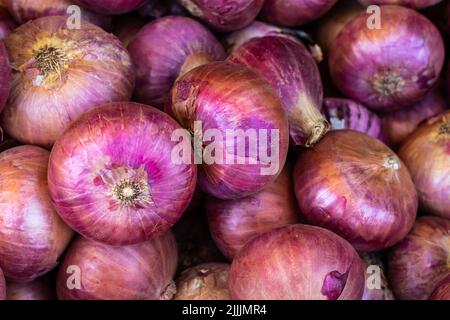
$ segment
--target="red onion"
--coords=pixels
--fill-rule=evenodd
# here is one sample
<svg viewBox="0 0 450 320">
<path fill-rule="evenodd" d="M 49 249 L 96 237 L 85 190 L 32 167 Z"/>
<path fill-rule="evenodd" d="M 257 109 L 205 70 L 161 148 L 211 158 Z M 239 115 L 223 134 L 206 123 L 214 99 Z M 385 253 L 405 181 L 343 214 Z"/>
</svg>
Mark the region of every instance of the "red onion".
<svg viewBox="0 0 450 320">
<path fill-rule="evenodd" d="M 299 221 L 299 211 L 294 197 L 291 171 L 285 168 L 280 174 L 275 181 L 270 184 L 264 189 L 255 195 L 236 200 L 221 200 L 210 197 L 206 202 L 206 209 L 211 232 L 216 243 L 223 254 L 231 261 L 234 257 L 245 244 L 252 238 L 270 230 L 284 225 L 298 223 Z"/>
<path fill-rule="evenodd" d="M 263 5 L 264 0 L 236 0 L 232 1 L 224 0 L 179 0 L 179 3 L 185 7 L 192 15 L 200 19 L 212 28 L 218 31 L 234 31 L 245 27 L 251 23 L 255 18 L 257 16 Z"/>
<path fill-rule="evenodd" d="M 448 275 L 436 288 L 432 294 L 429 298 L 431 300 L 450 300 L 450 275 Z"/>
<path fill-rule="evenodd" d="M 310 146 L 317 142 L 328 131 L 328 124 L 325 118 L 320 112 L 322 107 L 323 89 L 317 64 L 304 46 L 297 42 L 284 37 L 268 36 L 249 41 L 237 49 L 229 56 L 228 60 L 249 67 L 263 77 L 275 88 L 283 103 L 289 119 L 289 128 L 291 141 L 294 146 Z"/>
<path fill-rule="evenodd" d="M 291 225 L 272 230 L 254 239 L 245 246 L 233 260 L 229 277 L 229 291 L 232 299 L 271 300 L 332 300 L 361 299 L 364 288 L 364 264 L 352 246 L 346 241 L 328 230 L 318 227 L 303 225 Z"/>
<path fill-rule="evenodd" d="M 134 84 L 134 73 L 131 60 L 126 50 L 116 37 L 89 23 L 81 21 L 81 29 L 68 29 L 65 16 L 50 16 L 31 21 L 16 29 L 5 41 L 14 71 L 13 85 L 7 106 L 2 115 L 3 128 L 16 139 L 24 143 L 50 147 L 68 126 L 71 121 L 86 111 L 100 104 L 112 101 L 128 100 L 131 96 Z"/>
<path fill-rule="evenodd" d="M 427 299 L 432 293 L 441 280 L 450 274 L 450 266 L 448 262 L 450 257 L 450 220 L 437 217 L 426 216 L 418 218 L 413 229 L 408 236 L 399 243 L 390 253 L 388 263 L 388 276 L 396 296 L 401 299 L 416 300 Z"/>
<path fill-rule="evenodd" d="M 58 264 L 59 257 L 64 251 L 72 237 L 73 233 L 62 221 L 52 207 L 47 185 L 47 167 L 49 152 L 38 147 L 30 146 L 20 146 L 0 153 L 0 266 L 8 280 L 21 282 L 30 281 L 48 272 Z"/>
<path fill-rule="evenodd" d="M 248 68 L 227 62 L 217 62 L 195 68 L 178 79 L 175 84 L 166 111 L 170 114 L 194 135 L 195 153 L 195 161 L 202 164 L 199 174 L 199 184 L 203 191 L 220 199 L 233 199 L 245 197 L 261 190 L 278 176 L 284 165 L 288 149 L 288 122 L 281 101 L 269 84 Z"/>
<path fill-rule="evenodd" d="M 17 25 L 13 18 L 8 11 L 7 8 L 0 6 L 0 39 L 3 39 L 7 37 L 11 32 L 11 31 L 17 27 Z"/>
<path fill-rule="evenodd" d="M 10 94 L 11 80 L 11 69 L 7 51 L 2 41 L 0 41 L 0 113 L 3 111 L 9 95 Z"/>
<path fill-rule="evenodd" d="M 442 1 L 443 0 L 359 0 L 360 3 L 366 6 L 373 5 L 386 5 L 390 4 L 395 5 L 399 5 L 418 9 L 428 7 L 428 6 L 432 6 Z"/>
<path fill-rule="evenodd" d="M 327 117 L 333 130 L 350 129 L 361 132 L 385 142 L 387 141 L 385 132 L 382 126 L 381 119 L 374 113 L 369 110 L 364 106 L 350 99 L 336 98 L 326 98 L 324 101 L 324 113 Z"/>
<path fill-rule="evenodd" d="M 225 263 L 205 263 L 188 269 L 183 272 L 176 282 L 177 288 L 177 292 L 174 298 L 176 300 L 229 300 L 228 280 L 230 265 Z"/>
<path fill-rule="evenodd" d="M 57 279 L 57 294 L 59 299 L 64 300 L 170 300 L 176 291 L 173 280 L 177 264 L 177 251 L 175 239 L 170 231 L 155 237 L 149 241 L 134 245 L 118 247 L 110 246 L 80 237 L 74 242 L 68 251 L 60 268 Z"/>
<path fill-rule="evenodd" d="M 406 167 L 396 154 L 380 141 L 361 133 L 350 130 L 337 130 L 329 133 L 313 148 L 300 155 L 294 171 L 294 179 L 296 195 L 302 212 L 308 221 L 336 232 L 351 243 L 359 251 L 377 251 L 392 246 L 403 238 L 410 230 L 415 220 L 418 204 L 417 194 L 414 185 Z"/>
<path fill-rule="evenodd" d="M 262 11 L 262 15 L 264 19 L 275 24 L 287 26 L 300 26 L 317 19 L 323 15 L 333 7 L 337 0 L 265 0 L 265 2 Z"/>
<path fill-rule="evenodd" d="M 378 255 L 374 253 L 362 253 L 361 255 L 366 264 L 366 270 L 365 279 L 366 283 L 363 295 L 362 300 L 395 300 L 395 299 L 385 274 L 385 268 L 383 263 Z"/>
<path fill-rule="evenodd" d="M 5 279 L 2 271 L 0 267 L 0 300 L 4 300 L 6 297 Z"/>
<path fill-rule="evenodd" d="M 169 16 L 153 21 L 142 28 L 128 47 L 130 53 L 136 68 L 137 77 L 136 90 L 136 96 L 139 101 L 151 105 L 162 106 L 166 100 L 168 94 L 175 80 L 179 76 L 180 72 L 184 73 L 197 66 L 212 61 L 225 59 L 226 55 L 223 48 L 214 35 L 195 20 L 185 17 Z"/>
<path fill-rule="evenodd" d="M 74 0 L 79 4 L 95 12 L 112 15 L 119 14 L 123 14 L 137 9 L 143 5 L 149 0 L 87 0 Z"/>
<path fill-rule="evenodd" d="M 429 213 L 450 219 L 450 114 L 450 110 L 430 119 L 416 130 L 407 140 L 403 145 L 399 153 L 399 155 L 405 163 L 410 172 L 418 192 L 421 204 Z"/>
<path fill-rule="evenodd" d="M 374 110 L 383 111 L 391 111 L 411 104 L 423 97 L 434 84 L 438 78 L 443 65 L 444 55 L 444 48 L 441 36 L 436 27 L 422 15 L 411 9 L 398 6 L 382 6 L 380 12 L 380 18 L 381 28 L 367 28 L 371 15 L 365 12 L 360 14 L 344 26 L 331 47 L 329 64 L 331 73 L 335 83 L 344 94 L 353 99 L 363 103 Z"/>
<path fill-rule="evenodd" d="M 11 282 L 7 282 L 7 300 L 56 300 L 55 282 L 53 278 L 54 277 L 44 276 L 27 283 Z"/>
</svg>

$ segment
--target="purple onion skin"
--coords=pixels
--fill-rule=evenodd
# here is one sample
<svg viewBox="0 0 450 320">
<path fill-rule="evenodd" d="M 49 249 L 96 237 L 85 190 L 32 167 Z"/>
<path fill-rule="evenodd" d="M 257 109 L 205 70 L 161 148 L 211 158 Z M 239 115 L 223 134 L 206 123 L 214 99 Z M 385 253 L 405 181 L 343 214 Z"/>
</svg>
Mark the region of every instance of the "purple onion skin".
<svg viewBox="0 0 450 320">
<path fill-rule="evenodd" d="M 86 113 L 75 122 L 56 143 L 50 156 L 48 179 L 51 196 L 56 209 L 62 218 L 75 230 L 87 238 L 113 245 L 121 245 L 134 244 L 148 240 L 156 234 L 167 230 L 179 219 L 189 204 L 195 189 L 197 171 L 192 158 L 192 164 L 175 164 L 171 158 L 171 152 L 178 142 L 170 141 L 173 131 L 180 129 L 179 125 L 166 114 L 155 108 L 130 102 L 108 104 Z"/>
<path fill-rule="evenodd" d="M 363 295 L 362 300 L 396 300 L 393 294 L 387 279 L 386 274 L 385 267 L 378 254 L 374 253 L 362 253 L 361 256 L 366 264 L 366 282 Z M 375 284 L 373 277 L 379 275 L 374 273 L 372 269 L 369 269 L 369 267 L 375 267 L 379 268 L 379 273 L 380 279 L 375 279 L 377 281 L 379 280 L 380 288 L 374 288 L 371 286 Z"/>
<path fill-rule="evenodd" d="M 26 300 L 56 300 L 56 286 L 53 276 L 49 276 L 45 275 L 27 283 L 13 282 L 8 282 L 7 285 L 6 300 L 19 300 L 21 301 Z"/>
<path fill-rule="evenodd" d="M 177 251 L 175 239 L 170 231 L 155 237 L 149 241 L 134 245 L 116 247 L 107 245 L 80 237 L 76 239 L 69 249 L 59 270 L 57 281 L 57 295 L 60 300 L 170 300 L 175 292 L 174 278 L 177 264 Z M 80 287 L 73 287 L 73 276 L 80 275 Z M 77 266 L 79 273 L 75 273 L 70 267 Z"/>
<path fill-rule="evenodd" d="M 358 132 L 350 130 L 338 130 L 329 132 L 313 149 L 304 152 L 298 159 L 294 172 L 295 191 L 301 212 L 310 223 L 327 228 L 340 235 L 347 240 L 359 251 L 377 251 L 392 246 L 406 236 L 412 227 L 415 219 L 418 205 L 417 192 L 406 167 L 396 154 L 379 140 Z"/>
<path fill-rule="evenodd" d="M 79 4 L 95 12 L 103 14 L 111 15 L 115 15 L 127 13 L 137 9 L 146 3 L 149 0 L 106 0 L 108 1 L 102 0 L 74 0 Z"/>
<path fill-rule="evenodd" d="M 333 130 L 350 129 L 364 133 L 369 136 L 379 139 L 385 143 L 388 141 L 382 125 L 381 119 L 374 113 L 361 104 L 350 99 L 338 98 L 326 98 L 324 101 L 324 112 Z"/>
<path fill-rule="evenodd" d="M 0 267 L 0 300 L 5 300 L 6 296 L 6 292 L 5 281 L 4 275 Z"/>
<path fill-rule="evenodd" d="M 250 24 L 257 16 L 263 6 L 264 0 L 236 0 L 232 1 L 226 0 L 179 0 L 179 3 L 185 7 L 189 12 L 192 15 L 200 19 L 211 28 L 220 32 L 226 32 L 238 30 L 243 28 Z"/>
<path fill-rule="evenodd" d="M 10 14 L 6 8 L 0 6 L 0 39 L 3 39 L 7 37 L 12 31 L 14 29 L 18 26 L 17 25 L 13 18 Z"/>
<path fill-rule="evenodd" d="M 450 300 L 450 273 L 436 288 L 429 298 L 431 300 Z"/>
<path fill-rule="evenodd" d="M 318 227 L 297 224 L 274 229 L 255 238 L 245 246 L 233 260 L 229 277 L 229 291 L 232 299 L 253 300 L 360 300 L 364 289 L 364 264 L 352 246 L 345 240 L 328 230 Z"/>
<path fill-rule="evenodd" d="M 226 54 L 222 46 L 212 33 L 195 20 L 186 17 L 168 16 L 156 20 L 144 26 L 138 33 L 128 47 L 131 56 L 135 66 L 137 75 L 135 96 L 139 102 L 162 107 L 175 80 L 180 75 L 180 71 L 186 72 L 188 67 L 192 67 L 212 61 L 222 60 L 226 58 Z"/>
<path fill-rule="evenodd" d="M 359 102 L 376 111 L 384 112 L 396 110 L 409 105 L 421 99 L 436 82 L 443 66 L 444 58 L 444 46 L 442 38 L 436 27 L 423 16 L 414 10 L 398 6 L 381 6 L 381 29 L 371 29 L 366 26 L 369 16 L 366 12 L 361 13 L 350 22 L 345 25 L 331 46 L 329 61 L 330 71 L 333 79 L 338 88 L 347 96 Z M 407 66 L 402 63 L 408 61 Z"/>
<path fill-rule="evenodd" d="M 399 5 L 408 7 L 416 9 L 420 9 L 431 6 L 435 5 L 441 2 L 443 0 L 359 0 L 360 3 L 366 6 L 373 5 Z"/>
<path fill-rule="evenodd" d="M 6 102 L 7 104 L 8 97 L 10 93 L 11 87 L 11 80 L 12 74 L 9 60 L 8 53 L 4 44 L 0 41 L 0 114 L 4 109 Z"/>
<path fill-rule="evenodd" d="M 425 216 L 417 219 L 413 229 L 406 238 L 393 248 L 388 257 L 388 276 L 396 297 L 403 300 L 419 300 L 428 299 L 438 284 L 446 277 L 450 274 L 450 267 L 448 263 L 450 255 L 450 221 L 446 219 L 437 217 Z"/>
<path fill-rule="evenodd" d="M 288 116 L 291 144 L 295 146 L 304 146 L 308 147 L 316 143 L 328 130 L 328 124 L 324 116 L 320 113 L 323 97 L 323 89 L 319 71 L 316 63 L 306 48 L 298 42 L 284 37 L 269 36 L 250 40 L 230 54 L 227 60 L 250 68 L 268 81 L 277 92 L 281 99 Z"/>
<path fill-rule="evenodd" d="M 300 26 L 320 18 L 336 4 L 337 0 L 265 0 L 265 2 L 261 14 L 264 19 L 272 23 L 279 25 L 294 27 Z"/>
</svg>

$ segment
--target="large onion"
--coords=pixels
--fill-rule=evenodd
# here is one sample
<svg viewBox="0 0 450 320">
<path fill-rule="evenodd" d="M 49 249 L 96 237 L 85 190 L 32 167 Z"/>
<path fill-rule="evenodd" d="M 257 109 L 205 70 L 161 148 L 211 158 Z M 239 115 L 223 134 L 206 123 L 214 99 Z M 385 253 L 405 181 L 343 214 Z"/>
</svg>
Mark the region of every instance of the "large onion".
<svg viewBox="0 0 450 320">
<path fill-rule="evenodd" d="M 30 146 L 20 146 L 0 153 L 0 266 L 8 280 L 17 281 L 30 281 L 51 270 L 56 266 L 61 255 L 72 237 L 72 232 L 57 215 L 51 203 L 47 185 L 47 167 L 49 152 L 38 147 Z"/>
<path fill-rule="evenodd" d="M 399 154 L 409 170 L 413 179 L 418 192 L 421 205 L 430 213 L 450 219 L 450 114 L 450 110 L 430 119 L 416 130 L 407 140 L 402 147 Z"/>
<path fill-rule="evenodd" d="M 296 300 L 311 299 L 330 300 L 361 299 L 364 288 L 364 264 L 352 246 L 346 241 L 332 232 L 318 227 L 303 225 L 292 225 L 272 230 L 254 239 L 243 248 L 233 261 L 229 277 L 229 291 L 232 299 L 292 299 Z"/>
<path fill-rule="evenodd" d="M 29 22 L 16 29 L 5 41 L 14 71 L 12 88 L 8 103 L 2 115 L 3 128 L 13 137 L 24 143 L 50 147 L 68 126 L 70 122 L 86 111 L 100 104 L 112 101 L 128 100 L 132 94 L 134 83 L 134 73 L 130 57 L 121 43 L 116 37 L 89 23 L 81 21 L 81 29 L 67 29 L 67 17 L 51 16 L 37 19 Z"/>
<path fill-rule="evenodd" d="M 151 240 L 140 244 L 118 247 L 109 246 L 80 237 L 70 247 L 59 270 L 57 281 L 57 294 L 59 299 L 66 300 L 170 300 L 176 291 L 173 279 L 177 265 L 177 250 L 174 238 L 170 231 L 155 237 Z"/>
<path fill-rule="evenodd" d="M 378 140 L 358 132 L 349 130 L 337 130 L 329 133 L 313 148 L 300 155 L 294 171 L 295 190 L 302 214 L 312 223 L 332 230 L 346 239 L 359 251 L 376 251 L 392 246 L 403 238 L 410 230 L 414 222 L 418 205 L 417 193 L 407 168 L 394 152 Z"/>
<path fill-rule="evenodd" d="M 445 277 L 450 275 L 450 267 L 449 263 L 450 255 L 450 220 L 437 217 L 428 216 L 419 218 L 410 234 L 397 245 L 390 253 L 388 263 L 388 276 L 393 289 L 396 296 L 401 299 L 427 299 L 433 292 L 436 287 Z"/>
<path fill-rule="evenodd" d="M 362 300 L 393 300 L 395 299 L 385 274 L 386 273 L 384 265 L 381 260 L 380 256 L 374 253 L 362 253 L 361 255 L 366 264 L 365 282 L 365 286 L 363 295 Z"/>
<path fill-rule="evenodd" d="M 431 300 L 450 300 L 450 275 L 448 275 L 436 288 L 432 294 L 429 298 Z"/>
<path fill-rule="evenodd" d="M 2 271 L 0 267 L 0 300 L 4 300 L 6 298 L 6 294 L 5 279 Z"/>
<path fill-rule="evenodd" d="M 281 98 L 288 115 L 291 143 L 296 146 L 310 146 L 317 142 L 328 130 L 328 124 L 325 118 L 320 112 L 322 107 L 323 89 L 317 64 L 305 47 L 298 42 L 284 37 L 270 36 L 250 40 L 237 49 L 229 56 L 228 60 L 248 67 L 255 71 L 265 79 L 274 87 Z"/>
<path fill-rule="evenodd" d="M 362 4 L 366 6 L 371 5 L 386 5 L 388 4 L 405 6 L 418 9 L 423 8 L 434 5 L 442 1 L 443 0 L 359 0 Z"/>
<path fill-rule="evenodd" d="M 137 75 L 136 96 L 139 101 L 151 105 L 162 106 L 175 80 L 179 76 L 180 72 L 184 73 L 197 66 L 211 61 L 222 60 L 226 57 L 225 51 L 214 35 L 199 23 L 192 19 L 184 17 L 167 16 L 149 23 L 140 30 L 128 47 L 135 66 Z"/>
<path fill-rule="evenodd" d="M 143 5 L 149 0 L 74 0 L 79 4 L 95 12 L 106 14 L 121 14 L 129 12 L 137 9 Z"/>
<path fill-rule="evenodd" d="M 288 149 L 288 123 L 281 101 L 269 84 L 248 68 L 228 62 L 217 62 L 195 68 L 176 81 L 166 110 L 190 132 L 195 134 L 194 138 L 196 145 L 196 162 L 202 163 L 199 175 L 199 183 L 203 191 L 218 198 L 225 199 L 241 198 L 258 192 L 277 177 L 284 165 Z"/>
<path fill-rule="evenodd" d="M 368 13 L 362 13 L 344 26 L 331 47 L 329 64 L 331 73 L 335 83 L 344 94 L 358 101 L 375 110 L 384 111 L 391 111 L 411 104 L 423 97 L 434 84 L 438 78 L 442 68 L 444 59 L 444 48 L 441 36 L 436 27 L 422 15 L 411 9 L 398 6 L 382 6 L 380 10 L 380 18 L 381 28 L 368 28 L 368 22 L 371 18 Z"/>
<path fill-rule="evenodd" d="M 52 273 L 51 277 L 46 275 L 47 276 L 40 277 L 28 283 L 10 282 L 7 283 L 7 300 L 56 300 L 55 280 Z"/>
</svg>

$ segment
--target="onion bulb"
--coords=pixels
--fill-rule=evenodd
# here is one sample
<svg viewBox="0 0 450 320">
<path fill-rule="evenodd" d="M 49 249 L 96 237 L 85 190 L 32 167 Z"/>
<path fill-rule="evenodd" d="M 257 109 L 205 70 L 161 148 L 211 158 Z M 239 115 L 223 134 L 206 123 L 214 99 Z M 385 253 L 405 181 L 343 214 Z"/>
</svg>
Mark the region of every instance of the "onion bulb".
<svg viewBox="0 0 450 320">
<path fill-rule="evenodd" d="M 419 9 L 423 8 L 437 4 L 443 0 L 359 0 L 362 4 L 366 6 L 373 5 L 386 5 L 390 4 L 394 5 L 398 5 Z"/>
<path fill-rule="evenodd" d="M 429 298 L 431 300 L 450 300 L 450 275 L 448 275 L 436 288 L 432 294 Z"/>
<path fill-rule="evenodd" d="M 7 300 L 21 300 L 19 301 L 28 300 L 56 300 L 55 280 L 52 273 L 50 277 L 46 275 L 38 278 L 28 283 L 12 282 L 7 282 Z"/>
<path fill-rule="evenodd" d="M 137 9 L 143 5 L 149 0 L 87 0 L 74 0 L 79 4 L 95 12 L 112 15 L 119 14 L 123 14 Z"/>
</svg>

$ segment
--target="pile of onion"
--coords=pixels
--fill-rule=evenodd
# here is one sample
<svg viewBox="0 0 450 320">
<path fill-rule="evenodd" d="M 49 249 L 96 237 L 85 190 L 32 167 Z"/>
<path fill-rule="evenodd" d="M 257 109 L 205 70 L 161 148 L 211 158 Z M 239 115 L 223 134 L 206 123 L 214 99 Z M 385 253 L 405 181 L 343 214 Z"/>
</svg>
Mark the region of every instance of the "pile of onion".
<svg viewBox="0 0 450 320">
<path fill-rule="evenodd" d="M 136 97 L 140 102 L 155 106 L 162 107 L 171 88 L 178 76 L 200 65 L 213 61 L 225 59 L 226 55 L 222 46 L 212 33 L 198 22 L 190 18 L 174 16 L 168 16 L 154 21 L 144 26 L 136 35 L 128 46 L 129 51 L 136 69 Z"/>
<path fill-rule="evenodd" d="M 232 199 L 241 198 L 256 193 L 261 190 L 278 176 L 284 166 L 288 149 L 288 121 L 281 102 L 277 94 L 267 82 L 248 68 L 229 62 L 215 62 L 195 68 L 178 79 L 173 88 L 166 110 L 171 115 L 185 128 L 194 135 L 195 162 L 202 164 L 199 173 L 199 184 L 204 192 L 221 199 Z"/>
<path fill-rule="evenodd" d="M 4 300 L 6 298 L 6 294 L 5 279 L 2 271 L 0 267 L 0 300 Z"/>
<path fill-rule="evenodd" d="M 431 300 L 450 300 L 450 273 L 436 288 L 429 298 Z"/>
<path fill-rule="evenodd" d="M 146 3 L 149 0 L 87 0 L 74 0 L 79 4 L 95 12 L 111 15 L 119 14 L 123 14 L 137 9 Z"/>
<path fill-rule="evenodd" d="M 450 219 L 450 114 L 450 110 L 428 120 L 415 131 L 406 141 L 400 150 L 399 155 L 407 166 L 410 172 L 418 192 L 421 204 L 427 212 Z"/>
<path fill-rule="evenodd" d="M 438 217 L 427 216 L 418 218 L 413 229 L 410 234 L 399 243 L 390 253 L 388 261 L 388 276 L 396 297 L 408 300 L 419 300 L 428 299 L 443 279 L 450 275 L 450 266 L 448 262 L 450 261 L 450 220 Z"/>
<path fill-rule="evenodd" d="M 298 224 L 274 229 L 254 239 L 245 246 L 233 260 L 229 277 L 229 287 L 231 299 L 260 300 L 332 300 L 361 299 L 364 289 L 364 264 L 352 246 L 345 240 L 328 230 L 318 227 Z"/>
<path fill-rule="evenodd" d="M 5 41 L 13 70 L 13 84 L 7 106 L 2 115 L 2 128 L 13 137 L 23 143 L 50 147 L 68 126 L 70 122 L 85 112 L 100 104 L 113 101 L 130 100 L 134 85 L 134 73 L 132 63 L 127 51 L 116 37 L 89 23 L 82 20 L 80 29 L 68 29 L 67 18 L 62 16 L 50 16 L 31 21 L 17 28 Z"/>
<path fill-rule="evenodd" d="M 225 263 L 204 263 L 185 270 L 176 281 L 177 292 L 174 298 L 176 300 L 229 300 L 228 279 L 229 275 L 230 265 Z"/>
<path fill-rule="evenodd" d="M 169 229 L 181 216 L 189 204 L 195 189 L 197 171 L 192 159 L 187 163 L 176 164 L 172 158 L 172 152 L 178 143 L 171 140 L 174 131 L 182 130 L 178 124 L 166 114 L 155 108 L 131 102 L 118 102 L 105 105 L 85 114 L 76 121 L 71 126 L 56 143 L 52 150 L 49 166 L 48 178 L 51 197 L 58 213 L 69 226 L 87 238 L 113 245 L 134 244 L 148 240 L 156 234 Z"/>
<path fill-rule="evenodd" d="M 49 151 L 33 146 L 19 146 L 0 153 L 0 267 L 9 281 L 30 281 L 48 272 L 58 264 L 59 259 L 72 237 L 73 233 L 63 222 L 59 217 L 52 206 L 47 185 L 47 167 L 49 156 Z"/>
<path fill-rule="evenodd" d="M 423 8 L 437 4 L 443 0 L 359 0 L 360 3 L 366 6 L 373 5 L 386 5 L 390 4 L 394 5 L 398 5 L 419 9 Z"/>
<path fill-rule="evenodd" d="M 396 154 L 379 140 L 358 132 L 350 130 L 339 130 L 329 132 L 316 146 L 302 153 L 297 162 L 294 172 L 295 191 L 301 212 L 310 223 L 330 229 L 345 238 L 359 251 L 377 251 L 391 246 L 405 237 L 412 227 L 415 219 L 418 205 L 417 193 L 410 175 L 406 167 Z"/>
<path fill-rule="evenodd" d="M 329 61 L 330 72 L 338 88 L 347 96 L 362 103 L 368 107 L 378 111 L 392 111 L 409 105 L 421 99 L 436 82 L 443 66 L 444 58 L 444 46 L 442 38 L 436 27 L 423 16 L 414 10 L 398 6 L 382 6 L 380 10 L 380 18 L 381 28 L 375 25 L 368 29 L 368 21 L 372 21 L 369 13 L 364 12 L 360 14 L 344 26 L 331 46 Z"/>
<path fill-rule="evenodd" d="M 362 257 L 366 264 L 365 282 L 365 286 L 363 295 L 362 300 L 395 300 L 394 296 L 390 288 L 390 285 L 386 277 L 386 273 L 384 265 L 379 255 L 375 253 L 361 253 L 361 257 Z"/>
<path fill-rule="evenodd" d="M 53 274 L 40 277 L 30 282 L 25 283 L 15 282 L 7 282 L 7 300 L 55 300 L 56 298 L 55 282 Z"/>
<path fill-rule="evenodd" d="M 64 300 L 171 300 L 176 290 L 173 279 L 177 265 L 177 251 L 175 239 L 170 231 L 155 237 L 149 241 L 134 245 L 117 247 L 106 245 L 80 237 L 76 239 L 69 249 L 59 270 L 57 281 L 57 294 L 59 299 Z"/>
</svg>

